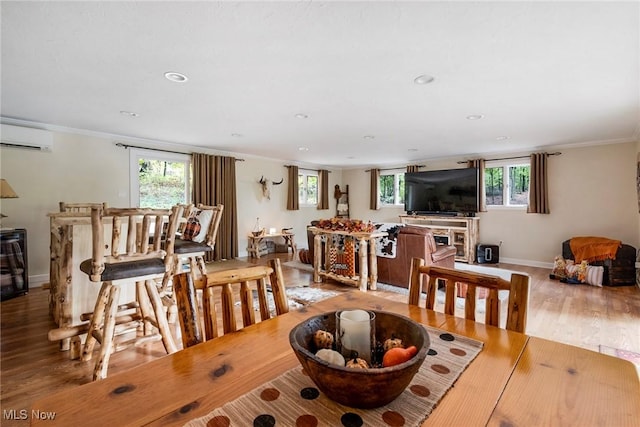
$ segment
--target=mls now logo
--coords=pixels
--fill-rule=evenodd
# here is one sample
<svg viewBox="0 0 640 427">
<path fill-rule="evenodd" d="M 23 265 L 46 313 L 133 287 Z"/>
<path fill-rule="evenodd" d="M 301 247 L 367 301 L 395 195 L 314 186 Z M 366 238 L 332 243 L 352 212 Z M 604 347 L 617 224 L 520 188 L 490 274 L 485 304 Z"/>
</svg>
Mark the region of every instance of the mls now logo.
<svg viewBox="0 0 640 427">
<path fill-rule="evenodd" d="M 26 420 L 29 418 L 29 414 L 28 410 L 24 409 L 19 410 L 13 409 L 8 410 L 3 410 L 3 419 L 8 420 Z M 54 420 L 56 416 L 56 412 L 50 412 L 35 410 L 31 410 L 31 418 L 39 420 Z"/>
</svg>

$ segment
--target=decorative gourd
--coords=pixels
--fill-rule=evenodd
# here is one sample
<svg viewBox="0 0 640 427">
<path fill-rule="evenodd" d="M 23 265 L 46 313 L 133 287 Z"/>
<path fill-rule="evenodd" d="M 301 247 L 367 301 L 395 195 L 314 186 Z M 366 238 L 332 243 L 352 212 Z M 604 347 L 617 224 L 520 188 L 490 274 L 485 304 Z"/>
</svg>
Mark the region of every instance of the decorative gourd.
<svg viewBox="0 0 640 427">
<path fill-rule="evenodd" d="M 331 349 L 333 345 L 334 339 L 333 334 L 323 330 L 319 330 L 315 332 L 313 339 L 317 349 Z"/>
<path fill-rule="evenodd" d="M 346 367 L 349 368 L 364 369 L 368 369 L 369 367 L 368 363 L 364 359 L 358 358 L 357 358 L 349 360 L 346 364 Z"/>
<path fill-rule="evenodd" d="M 390 338 L 386 340 L 385 339 L 384 345 L 383 347 L 385 352 L 391 349 L 391 348 L 395 348 L 399 347 L 402 348 L 404 347 L 401 339 L 397 338 Z"/>
<path fill-rule="evenodd" d="M 338 352 L 333 350 L 327 349 L 322 349 L 316 352 L 316 356 L 320 359 L 325 361 L 331 364 L 334 364 L 340 366 L 345 366 L 345 360 L 343 356 Z"/>
<path fill-rule="evenodd" d="M 386 367 L 394 366 L 403 363 L 407 361 L 417 354 L 417 349 L 415 346 L 411 346 L 405 349 L 398 347 L 390 349 L 384 354 L 383 359 L 383 366 Z"/>
</svg>

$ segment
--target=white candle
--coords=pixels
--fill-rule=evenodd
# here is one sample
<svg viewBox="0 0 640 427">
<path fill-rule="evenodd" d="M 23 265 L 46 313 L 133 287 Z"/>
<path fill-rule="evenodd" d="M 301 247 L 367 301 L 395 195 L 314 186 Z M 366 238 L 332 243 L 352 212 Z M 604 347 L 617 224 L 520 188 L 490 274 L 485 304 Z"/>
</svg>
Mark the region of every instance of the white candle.
<svg viewBox="0 0 640 427">
<path fill-rule="evenodd" d="M 359 357 L 371 364 L 371 329 L 370 314 L 364 310 L 353 310 L 349 311 L 342 311 L 340 314 L 340 330 L 342 353 L 346 358 L 350 358 L 353 351 L 357 352 Z"/>
<path fill-rule="evenodd" d="M 269 229 L 269 234 L 275 234 L 276 232 L 276 228 L 272 228 L 274 227 L 270 228 Z"/>
</svg>

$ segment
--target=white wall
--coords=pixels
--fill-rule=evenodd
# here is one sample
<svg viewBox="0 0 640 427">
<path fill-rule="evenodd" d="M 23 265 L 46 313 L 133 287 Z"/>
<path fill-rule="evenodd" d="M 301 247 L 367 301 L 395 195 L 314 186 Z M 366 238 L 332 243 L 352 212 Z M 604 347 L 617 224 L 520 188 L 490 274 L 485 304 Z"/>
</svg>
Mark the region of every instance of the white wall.
<svg viewBox="0 0 640 427">
<path fill-rule="evenodd" d="M 576 235 L 595 235 L 618 239 L 635 247 L 640 247 L 640 218 L 636 183 L 637 161 L 640 144 L 635 142 L 621 144 L 565 149 L 561 150 L 563 154 L 549 158 L 550 199 L 551 215 L 528 214 L 522 210 L 493 210 L 480 214 L 480 242 L 497 243 L 502 240 L 501 261 L 548 266 L 559 252 L 562 241 Z M 105 202 L 114 207 L 129 206 L 129 151 L 118 147 L 109 138 L 54 132 L 54 150 L 50 153 L 6 148 L 0 149 L 0 175 L 9 181 L 20 198 L 0 200 L 0 211 L 9 217 L 2 221 L 2 227 L 23 227 L 28 229 L 29 273 L 34 283 L 47 281 L 49 268 L 49 222 L 45 214 L 58 210 L 58 202 Z M 258 216 L 263 227 L 293 227 L 299 249 L 307 247 L 306 226 L 312 219 L 334 217 L 336 207 L 333 186 L 349 184 L 351 217 L 379 222 L 396 222 L 404 212 L 402 208 L 383 208 L 377 211 L 369 210 L 369 174 L 364 169 L 332 170 L 329 176 L 330 210 L 318 210 L 314 207 L 303 207 L 298 211 L 286 211 L 286 162 L 236 155 L 246 161 L 236 163 L 237 173 L 238 224 L 240 256 L 246 256 L 247 234 L 252 229 Z M 258 181 L 262 175 L 275 182 L 285 177 L 284 184 L 271 188 L 271 201 L 263 198 Z M 429 169 L 441 169 L 459 167 L 454 159 L 421 162 Z"/>
<path fill-rule="evenodd" d="M 528 265 L 549 266 L 556 255 L 561 254 L 561 242 L 574 236 L 592 235 L 618 239 L 639 249 L 640 245 L 640 235 L 636 175 L 638 143 L 628 143 L 577 148 L 562 148 L 562 155 L 549 157 L 549 189 L 551 215 L 528 214 L 522 209 L 512 210 L 498 209 L 480 214 L 480 242 L 491 244 L 502 242 L 500 257 L 502 261 Z M 352 216 L 376 221 L 399 222 L 398 216 L 404 213 L 403 209 L 384 207 L 377 211 L 369 210 L 369 174 L 363 169 L 343 171 L 343 181 L 351 186 Z M 426 162 L 426 169 L 443 169 L 460 167 L 454 159 Z"/>
<path fill-rule="evenodd" d="M 296 211 L 290 211 L 286 209 L 287 201 L 287 163 L 261 159 L 247 158 L 244 162 L 236 163 L 237 187 L 238 219 L 238 231 L 240 242 L 240 256 L 246 256 L 247 239 L 246 235 L 254 228 L 256 218 L 260 218 L 260 226 L 267 228 L 274 227 L 279 231 L 283 228 L 293 227 L 296 241 L 299 249 L 307 247 L 306 227 L 312 220 L 320 218 L 330 218 L 336 214 L 336 201 L 333 197 L 334 186 L 341 183 L 343 173 L 339 170 L 331 170 L 329 174 L 329 210 L 319 210 L 314 206 L 302 206 Z M 261 186 L 258 182 L 262 176 L 272 181 L 278 181 L 284 177 L 283 183 L 278 186 L 272 186 L 270 191 L 271 199 L 263 198 Z"/>
</svg>

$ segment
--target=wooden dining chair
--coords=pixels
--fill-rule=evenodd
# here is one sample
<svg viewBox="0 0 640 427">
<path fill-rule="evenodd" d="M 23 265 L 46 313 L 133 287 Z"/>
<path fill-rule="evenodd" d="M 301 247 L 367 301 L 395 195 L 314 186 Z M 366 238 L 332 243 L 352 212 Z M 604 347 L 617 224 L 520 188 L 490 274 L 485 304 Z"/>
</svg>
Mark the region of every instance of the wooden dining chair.
<svg viewBox="0 0 640 427">
<path fill-rule="evenodd" d="M 80 317 L 89 320 L 86 340 L 82 352 L 82 361 L 91 360 L 96 341 L 101 344 L 93 375 L 94 380 L 106 378 L 110 354 L 131 345 L 161 339 L 168 354 L 177 351 L 158 291 L 156 280 L 162 279 L 170 265 L 168 257 L 172 257 L 173 245 L 172 237 L 175 233 L 174 216 L 178 214 L 177 209 L 163 210 L 132 208 L 113 208 L 91 207 L 92 257 L 82 262 L 79 268 L 94 282 L 102 282 L 93 311 Z M 119 302 L 122 286 L 135 286 L 135 301 Z M 164 223 L 169 224 L 163 249 L 162 232 Z M 131 339 L 130 331 L 137 331 Z M 107 241 L 105 246 L 105 236 L 110 236 Z M 142 330 L 142 334 L 137 333 L 138 328 Z"/>
<path fill-rule="evenodd" d="M 423 277 L 428 276 L 426 291 L 426 308 L 433 310 L 435 303 L 435 296 L 437 289 L 437 281 L 442 279 L 445 283 L 445 299 L 444 314 L 455 315 L 456 288 L 463 289 L 466 284 L 465 303 L 465 319 L 475 320 L 476 302 L 476 288 L 487 288 L 486 298 L 485 323 L 493 326 L 500 327 L 500 303 L 498 291 L 509 291 L 509 296 L 507 308 L 506 329 L 524 333 L 526 327 L 530 278 L 526 275 L 512 272 L 510 282 L 499 277 L 470 271 L 433 266 L 426 266 L 423 259 L 413 257 L 411 268 L 409 291 L 409 304 L 418 306 L 423 287 Z"/>
<path fill-rule="evenodd" d="M 194 281 L 192 275 L 187 272 L 177 274 L 173 279 L 184 348 L 215 338 L 219 336 L 218 316 L 222 317 L 223 335 L 238 330 L 238 321 L 236 317 L 236 301 L 239 301 L 243 328 L 256 323 L 254 303 L 254 288 L 257 296 L 261 322 L 272 317 L 269 303 L 267 283 L 271 292 L 277 316 L 289 311 L 280 260 L 276 258 L 269 261 L 269 266 L 257 266 L 212 272 Z M 202 308 L 198 309 L 198 301 L 196 292 L 202 289 Z M 204 324 L 204 336 L 202 332 L 200 317 Z"/>
</svg>

